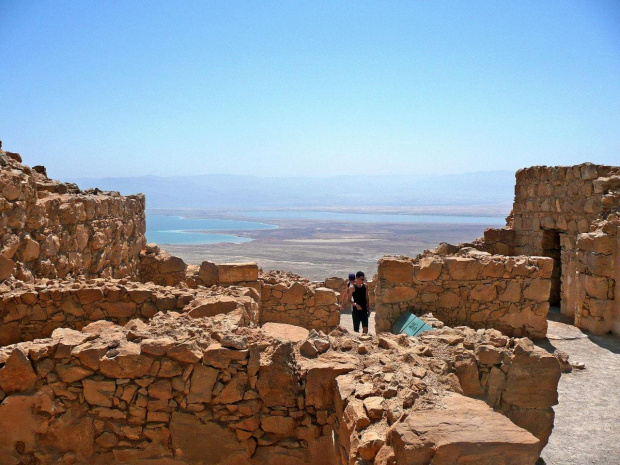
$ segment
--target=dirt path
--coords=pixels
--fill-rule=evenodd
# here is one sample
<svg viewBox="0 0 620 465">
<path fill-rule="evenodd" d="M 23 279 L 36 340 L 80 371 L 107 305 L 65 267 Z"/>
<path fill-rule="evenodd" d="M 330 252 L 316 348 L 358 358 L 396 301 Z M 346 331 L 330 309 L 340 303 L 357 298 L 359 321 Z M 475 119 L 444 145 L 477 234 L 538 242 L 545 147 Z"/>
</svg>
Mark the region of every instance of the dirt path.
<svg viewBox="0 0 620 465">
<path fill-rule="evenodd" d="M 608 336 L 594 336 L 586 334 L 570 324 L 558 313 L 551 313 L 550 318 L 556 321 L 549 321 L 548 339 L 537 345 L 553 352 L 556 348 L 569 353 L 571 362 L 579 361 L 585 363 L 585 370 L 575 370 L 571 373 L 562 375 L 559 385 L 559 404 L 553 408 L 556 414 L 554 429 L 549 442 L 543 451 L 540 464 L 553 465 L 620 465 L 620 338 Z"/>
</svg>

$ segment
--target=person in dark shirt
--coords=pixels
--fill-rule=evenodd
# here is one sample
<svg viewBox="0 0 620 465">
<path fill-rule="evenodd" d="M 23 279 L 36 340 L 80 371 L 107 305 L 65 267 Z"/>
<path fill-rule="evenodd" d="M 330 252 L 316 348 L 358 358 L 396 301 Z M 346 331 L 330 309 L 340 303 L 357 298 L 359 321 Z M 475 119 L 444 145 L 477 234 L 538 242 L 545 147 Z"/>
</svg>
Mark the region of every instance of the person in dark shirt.
<svg viewBox="0 0 620 465">
<path fill-rule="evenodd" d="M 368 288 L 365 282 L 365 274 L 361 271 L 356 272 L 356 279 L 354 285 L 349 289 L 352 289 L 352 293 L 353 309 L 352 313 L 354 329 L 355 332 L 359 332 L 359 327 L 361 322 L 363 334 L 368 334 L 368 323 L 370 314 L 370 310 Z"/>
</svg>

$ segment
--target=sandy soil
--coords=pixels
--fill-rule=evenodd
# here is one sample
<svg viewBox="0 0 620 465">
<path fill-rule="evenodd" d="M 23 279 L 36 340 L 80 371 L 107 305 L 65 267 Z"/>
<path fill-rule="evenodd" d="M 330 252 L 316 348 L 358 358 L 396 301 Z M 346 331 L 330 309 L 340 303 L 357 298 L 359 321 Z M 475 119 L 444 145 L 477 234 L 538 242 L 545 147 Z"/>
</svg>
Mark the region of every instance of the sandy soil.
<svg viewBox="0 0 620 465">
<path fill-rule="evenodd" d="M 308 220 L 269 221 L 279 229 L 255 231 L 234 231 L 235 235 L 253 238 L 253 241 L 241 244 L 181 245 L 159 244 L 166 250 L 192 264 L 199 264 L 204 261 L 225 262 L 255 261 L 264 270 L 276 269 L 293 272 L 319 282 L 330 276 L 346 276 L 351 272 L 362 270 L 370 277 L 376 272 L 378 259 L 389 254 L 414 256 L 427 249 L 433 248 L 443 241 L 455 244 L 469 241 L 482 236 L 486 225 L 414 224 L 374 224 L 350 223 Z"/>
</svg>

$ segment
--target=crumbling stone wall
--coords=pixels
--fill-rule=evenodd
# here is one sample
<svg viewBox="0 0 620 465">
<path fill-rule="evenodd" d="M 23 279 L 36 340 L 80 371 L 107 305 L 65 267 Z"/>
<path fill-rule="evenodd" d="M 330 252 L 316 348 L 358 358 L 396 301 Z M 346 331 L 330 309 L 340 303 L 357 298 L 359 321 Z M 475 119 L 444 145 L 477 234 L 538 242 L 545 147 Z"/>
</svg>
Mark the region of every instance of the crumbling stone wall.
<svg viewBox="0 0 620 465">
<path fill-rule="evenodd" d="M 147 244 L 145 248 L 140 254 L 140 282 L 151 282 L 158 285 L 188 287 L 190 288 L 218 286 L 225 287 L 233 286 L 253 288 L 259 297 L 261 284 L 258 280 L 258 267 L 256 263 L 216 263 L 205 261 L 199 266 L 186 264 L 181 258 L 171 255 L 155 244 Z"/>
<path fill-rule="evenodd" d="M 193 273 L 190 277 L 189 283 L 196 283 L 197 285 L 210 286 L 216 285 L 225 287 L 230 286 L 242 286 L 252 288 L 260 295 L 261 291 L 261 283 L 259 280 L 259 269 L 256 263 L 252 262 L 242 263 L 214 263 L 206 261 L 200 265 L 197 273 L 193 269 Z"/>
<path fill-rule="evenodd" d="M 339 324 L 338 294 L 320 283 L 312 283 L 308 280 L 292 273 L 276 271 L 260 273 L 256 263 L 216 263 L 204 261 L 199 267 L 185 264 L 183 260 L 167 253 L 154 244 L 149 244 L 140 256 L 140 279 L 144 282 L 193 288 L 217 286 L 226 287 L 232 286 L 253 289 L 255 298 L 260 304 L 260 325 L 271 322 L 291 324 L 308 329 L 314 329 L 329 332 Z"/>
<path fill-rule="evenodd" d="M 126 329 L 101 321 L 88 326 L 81 332 L 60 328 L 48 339 L 8 347 L 0 351 L 0 424 L 8 433 L 0 436 L 0 455 L 6 464 L 28 463 L 36 457 L 41 463 L 55 463 L 59 460 L 96 464 L 131 463 L 140 460 L 173 460 L 180 464 L 212 464 L 331 463 L 331 426 L 335 421 L 334 414 L 306 404 L 301 374 L 295 366 L 294 344 L 289 340 L 268 338 L 259 330 L 245 330 L 225 317 L 218 321 L 202 318 L 196 320 L 187 315 L 158 315 L 149 324 L 133 321 Z"/>
<path fill-rule="evenodd" d="M 91 322 L 104 320 L 123 325 L 133 318 L 149 319 L 159 312 L 173 311 L 197 316 L 210 316 L 242 309 L 247 313 L 249 322 L 258 323 L 258 301 L 248 290 L 237 288 L 233 289 L 195 290 L 142 284 L 125 280 L 100 279 L 68 281 L 39 281 L 33 284 L 19 283 L 13 287 L 5 286 L 0 289 L 0 346 L 19 342 L 48 337 L 58 328 L 70 328 L 80 330 Z"/>
<path fill-rule="evenodd" d="M 261 325 L 268 322 L 283 323 L 328 332 L 335 328 L 339 324 L 340 316 L 337 294 L 331 289 L 324 287 L 320 287 L 299 276 L 290 273 L 278 272 L 270 272 L 261 274 L 260 279 L 262 283 L 261 294 L 261 313 L 260 317 Z"/>
<path fill-rule="evenodd" d="M 19 155 L 0 151 L 0 252 L 0 282 L 13 275 L 23 281 L 30 281 L 35 278 L 63 278 L 70 274 L 91 277 L 132 277 L 137 275 L 139 254 L 144 245 L 145 221 L 145 200 L 143 195 L 123 196 L 113 192 L 102 192 L 96 189 L 83 192 L 73 184 L 64 184 L 47 178 L 44 167 L 30 168 L 22 164 Z"/>
<path fill-rule="evenodd" d="M 570 293 L 567 297 L 569 307 L 575 310 L 575 324 L 596 334 L 612 332 L 620 336 L 620 305 L 616 296 L 620 296 L 620 236 L 618 232 L 620 228 L 620 221 L 618 213 L 610 216 L 607 220 L 595 223 L 596 229 L 591 232 L 577 235 L 575 262 L 577 287 L 576 292 Z"/>
<path fill-rule="evenodd" d="M 187 272 L 188 266 L 180 257 L 172 256 L 155 244 L 147 244 L 144 249 L 140 252 L 139 261 L 139 280 L 144 283 L 151 282 L 158 285 L 167 286 L 177 286 L 187 281 Z"/>
<path fill-rule="evenodd" d="M 552 405 L 557 402 L 558 360 L 524 340 L 513 340 L 495 331 L 475 331 L 468 328 L 435 330 L 418 339 L 386 335 L 379 338 L 351 335 L 337 329 L 329 337 L 286 325 L 266 324 L 263 330 L 246 328 L 236 319 L 225 315 L 195 319 L 186 314 L 158 314 L 148 324 L 135 319 L 123 328 L 102 320 L 79 331 L 58 328 L 49 339 L 21 343 L 0 349 L 0 428 L 0 455 L 6 464 L 63 462 L 102 464 L 166 461 L 180 464 L 319 464 L 354 463 L 362 459 L 375 464 L 430 462 L 408 456 L 416 449 L 425 456 L 453 463 L 454 454 L 484 463 L 504 454 L 520 465 L 533 465 L 553 423 Z M 440 417 L 424 429 L 421 443 L 411 419 Z M 309 358 L 300 354 L 299 347 L 310 340 L 322 350 L 320 355 Z M 525 415 L 519 427 L 491 409 Z M 473 434 L 465 423 L 472 420 L 472 411 L 478 419 Z M 489 403 L 464 397 L 474 395 L 481 397 Z"/>
<path fill-rule="evenodd" d="M 581 241 L 585 248 L 580 250 L 579 235 L 593 233 L 599 228 L 598 223 L 620 209 L 620 167 L 586 164 L 567 167 L 553 167 L 539 166 L 519 170 L 516 175 L 515 198 L 513 211 L 505 228 L 486 230 L 483 241 L 479 241 L 476 247 L 490 252 L 511 255 L 547 256 L 553 258 L 555 263 L 550 298 L 552 305 L 559 305 L 562 313 L 574 317 L 576 325 L 598 334 L 613 331 L 620 334 L 614 323 L 620 316 L 620 303 L 611 294 L 602 300 L 602 281 L 594 282 L 598 278 L 609 279 L 608 287 L 612 289 L 616 286 L 612 271 L 603 272 L 603 269 L 613 270 L 618 256 L 615 249 L 607 247 L 603 253 L 591 249 L 591 240 Z M 591 292 L 594 285 L 598 287 L 594 301 L 585 296 L 594 297 Z M 583 257 L 587 257 L 588 263 L 584 268 Z M 592 278 L 581 277 L 586 269 L 585 275 Z"/>
<path fill-rule="evenodd" d="M 366 369 L 353 371 L 336 378 L 336 437 L 342 464 L 357 463 L 362 460 L 377 464 L 477 463 L 534 464 L 552 432 L 554 415 L 552 406 L 557 404 L 557 386 L 560 376 L 559 363 L 555 357 L 536 347 L 527 339 L 511 339 L 494 330 L 475 330 L 464 328 L 431 330 L 416 338 L 383 334 L 376 340 L 378 351 L 373 350 L 374 339 L 368 338 L 357 346 L 366 354 Z M 512 419 L 513 424 L 495 412 L 500 412 Z"/>
<path fill-rule="evenodd" d="M 438 255 L 430 252 L 417 258 L 401 257 L 384 257 L 378 263 L 379 277 L 376 295 L 376 332 L 390 331 L 394 323 L 404 312 L 411 311 L 418 314 L 431 312 L 442 321 L 452 326 L 466 325 L 475 328 L 496 328 L 508 335 L 541 338 L 546 335 L 549 292 L 551 284 L 552 260 L 544 257 L 511 257 L 491 255 L 468 247 L 453 255 Z"/>
</svg>

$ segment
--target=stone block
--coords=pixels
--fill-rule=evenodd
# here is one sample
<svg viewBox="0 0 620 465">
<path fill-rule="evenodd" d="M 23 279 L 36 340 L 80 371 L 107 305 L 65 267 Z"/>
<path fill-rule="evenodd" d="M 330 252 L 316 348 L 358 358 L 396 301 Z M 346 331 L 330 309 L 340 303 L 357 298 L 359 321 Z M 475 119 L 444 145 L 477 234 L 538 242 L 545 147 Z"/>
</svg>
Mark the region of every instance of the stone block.
<svg viewBox="0 0 620 465">
<path fill-rule="evenodd" d="M 84 399 L 91 405 L 95 405 L 105 407 L 112 407 L 113 405 L 112 399 L 116 390 L 116 382 L 109 380 L 100 380 L 84 379 L 82 383 L 84 390 Z"/>
<path fill-rule="evenodd" d="M 481 345 L 476 347 L 475 354 L 481 364 L 486 365 L 497 365 L 501 363 L 503 350 L 502 350 L 491 345 Z"/>
<path fill-rule="evenodd" d="M 517 303 L 521 301 L 521 284 L 516 281 L 510 281 L 507 285 L 504 291 L 500 293 L 499 297 L 498 297 L 501 302 L 508 302 Z"/>
<path fill-rule="evenodd" d="M 27 391 L 33 388 L 37 379 L 30 361 L 26 354 L 19 348 L 14 348 L 11 352 L 3 367 L 0 370 L 0 390 L 7 393 Z"/>
<path fill-rule="evenodd" d="M 137 378 L 148 374 L 153 363 L 153 358 L 140 354 L 140 345 L 128 342 L 120 346 L 107 352 L 100 362 L 100 371 L 106 376 L 112 378 Z"/>
<path fill-rule="evenodd" d="M 284 291 L 283 295 L 280 301 L 283 304 L 303 304 L 304 297 L 309 289 L 301 283 L 296 282 Z"/>
<path fill-rule="evenodd" d="M 238 263 L 236 264 L 218 264 L 218 283 L 222 285 L 228 285 L 243 282 L 258 281 L 258 267 L 256 263 Z"/>
<path fill-rule="evenodd" d="M 558 400 L 557 384 L 561 375 L 559 362 L 553 355 L 532 345 L 526 346 L 527 340 L 520 340 L 512 358 L 506 380 L 506 389 L 502 397 L 503 401 L 509 404 L 523 408 L 545 409 L 557 404 Z M 524 346 L 524 350 L 519 349 Z"/>
<path fill-rule="evenodd" d="M 210 402 L 219 371 L 214 368 L 205 366 L 201 364 L 196 364 L 192 372 L 190 388 L 187 398 L 188 403 L 192 404 L 193 403 Z"/>
<path fill-rule="evenodd" d="M 379 279 L 381 279 L 393 282 L 404 283 L 413 283 L 413 264 L 410 260 L 393 257 L 384 257 L 378 261 L 378 273 Z"/>
<path fill-rule="evenodd" d="M 594 298 L 594 299 L 605 300 L 608 298 L 609 286 L 609 280 L 606 278 L 582 274 L 579 275 L 579 279 L 583 284 L 588 295 Z"/>
<path fill-rule="evenodd" d="M 413 300 L 418 296 L 418 292 L 415 288 L 411 287 L 403 286 L 395 286 L 397 287 L 387 288 L 382 291 L 382 299 L 384 303 L 389 304 L 394 303 L 405 302 Z"/>
<path fill-rule="evenodd" d="M 452 309 L 460 307 L 464 300 L 457 293 L 453 292 L 448 292 L 440 295 L 439 300 L 439 307 L 447 309 Z"/>
<path fill-rule="evenodd" d="M 443 265 L 441 261 L 430 257 L 425 257 L 420 260 L 414 267 L 414 275 L 417 280 L 422 281 L 433 281 L 439 278 L 443 268 Z"/>
<path fill-rule="evenodd" d="M 325 280 L 325 287 L 326 287 L 333 290 L 339 291 L 345 288 L 345 279 L 337 277 L 330 277 Z"/>
<path fill-rule="evenodd" d="M 224 295 L 222 296 L 212 297 L 201 299 L 196 299 L 188 306 L 186 310 L 189 316 L 193 318 L 211 317 L 216 315 L 228 313 L 236 309 L 240 304 L 236 298 Z"/>
<path fill-rule="evenodd" d="M 172 447 L 182 455 L 184 463 L 201 463 L 207 465 L 213 465 L 227 463 L 244 463 L 242 462 L 233 462 L 235 455 L 238 458 L 247 456 L 244 446 L 237 438 L 234 432 L 228 428 L 212 421 L 201 421 L 196 415 L 174 411 L 170 423 L 170 432 Z"/>
<path fill-rule="evenodd" d="M 528 283 L 524 285 L 523 295 L 525 299 L 531 300 L 539 302 L 548 301 L 550 296 L 551 284 L 551 280 L 547 279 L 537 278 Z"/>
<path fill-rule="evenodd" d="M 335 291 L 326 287 L 320 287 L 315 289 L 315 305 L 319 306 L 334 305 L 334 309 L 337 302 L 337 295 Z"/>
<path fill-rule="evenodd" d="M 217 264 L 205 261 L 200 265 L 199 272 L 199 277 L 203 282 L 205 286 L 210 286 L 217 285 L 219 280 L 219 273 Z"/>
<path fill-rule="evenodd" d="M 612 255 L 605 255 L 592 253 L 588 253 L 585 257 L 585 263 L 589 272 L 594 275 L 613 278 L 614 269 L 613 267 L 614 261 Z"/>
<path fill-rule="evenodd" d="M 451 278 L 458 281 L 476 280 L 482 268 L 482 263 L 478 260 L 472 258 L 458 257 L 446 257 L 444 260 Z"/>
<path fill-rule="evenodd" d="M 598 176 L 597 168 L 594 164 L 587 163 L 581 166 L 581 179 L 586 180 L 593 180 L 597 178 Z"/>
<path fill-rule="evenodd" d="M 446 464 L 455 463 L 467 463 L 483 465 L 490 465 L 498 463 L 513 464 L 535 464 L 539 454 L 539 440 L 527 431 L 517 426 L 504 416 L 495 412 L 483 402 L 456 394 L 450 394 L 444 400 L 446 409 L 438 410 L 412 412 L 404 421 L 396 423 L 388 434 L 388 443 L 392 445 L 396 464 L 429 463 Z"/>
<path fill-rule="evenodd" d="M 273 433 L 281 436 L 288 437 L 293 435 L 295 428 L 295 421 L 293 418 L 280 416 L 268 415 L 263 415 L 261 418 L 261 426 L 262 430 L 269 433 Z"/>
<path fill-rule="evenodd" d="M 471 299 L 481 301 L 489 302 L 497 298 L 497 292 L 496 288 L 494 284 L 476 284 L 470 292 Z"/>
<path fill-rule="evenodd" d="M 15 262 L 12 260 L 1 255 L 0 256 L 0 281 L 4 280 L 11 276 L 15 267 Z"/>
<path fill-rule="evenodd" d="M 610 321 L 613 319 L 614 301 L 606 300 L 588 299 L 588 309 L 591 316 L 595 317 L 600 318 L 606 321 Z"/>
</svg>

